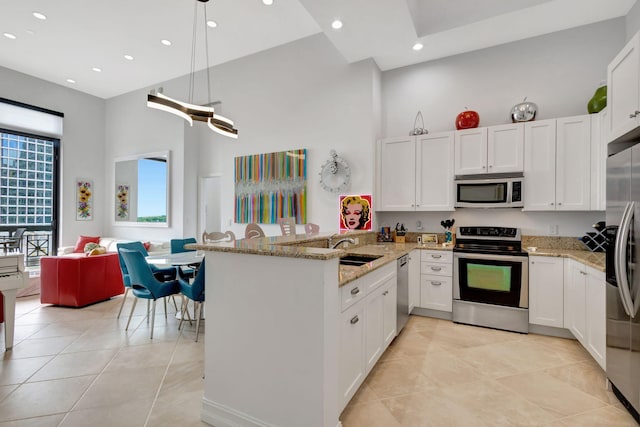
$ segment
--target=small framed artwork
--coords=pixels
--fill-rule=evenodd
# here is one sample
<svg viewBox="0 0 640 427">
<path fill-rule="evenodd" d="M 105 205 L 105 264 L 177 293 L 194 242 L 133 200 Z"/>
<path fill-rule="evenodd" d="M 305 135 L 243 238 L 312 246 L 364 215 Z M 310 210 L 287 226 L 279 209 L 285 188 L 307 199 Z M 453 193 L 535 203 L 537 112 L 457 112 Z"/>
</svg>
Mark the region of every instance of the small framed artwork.
<svg viewBox="0 0 640 427">
<path fill-rule="evenodd" d="M 340 207 L 339 224 L 339 230 L 371 230 L 372 224 L 371 217 L 372 195 L 342 195 L 339 198 Z"/>
<path fill-rule="evenodd" d="M 438 235 L 434 233 L 435 234 L 426 234 L 426 233 L 421 235 L 423 245 L 424 244 L 430 243 L 437 244 L 438 242 Z"/>
<path fill-rule="evenodd" d="M 83 179 L 76 179 L 76 220 L 81 221 L 93 220 L 93 186 L 92 181 Z"/>
<path fill-rule="evenodd" d="M 129 184 L 116 184 L 116 221 L 129 221 Z"/>
</svg>

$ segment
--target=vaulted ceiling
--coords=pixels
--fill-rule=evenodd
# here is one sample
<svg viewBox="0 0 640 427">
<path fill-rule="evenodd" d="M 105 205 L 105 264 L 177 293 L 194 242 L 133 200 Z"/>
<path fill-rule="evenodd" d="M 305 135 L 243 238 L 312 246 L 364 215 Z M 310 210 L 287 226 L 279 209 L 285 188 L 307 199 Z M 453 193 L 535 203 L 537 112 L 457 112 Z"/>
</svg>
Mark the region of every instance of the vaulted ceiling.
<svg viewBox="0 0 640 427">
<path fill-rule="evenodd" d="M 273 0 L 273 5 L 265 5 L 262 0 L 212 0 L 206 3 L 207 18 L 216 22 L 216 28 L 207 28 L 210 66 L 219 64 L 315 34 L 323 32 L 349 63 L 372 57 L 382 71 L 523 39 L 626 15 L 636 0 L 312 0 Z M 108 98 L 156 84 L 190 73 L 193 43 L 194 17 L 197 3 L 195 70 L 203 69 L 205 64 L 203 3 L 187 0 L 0 0 L 0 65 L 27 74 L 103 98 Z M 344 25 L 338 30 L 332 28 L 332 22 L 339 18 Z M 47 19 L 38 19 L 33 12 L 42 13 Z M 424 47 L 420 50 L 412 49 L 418 41 Z M 170 40 L 171 46 L 162 45 L 162 40 Z"/>
</svg>

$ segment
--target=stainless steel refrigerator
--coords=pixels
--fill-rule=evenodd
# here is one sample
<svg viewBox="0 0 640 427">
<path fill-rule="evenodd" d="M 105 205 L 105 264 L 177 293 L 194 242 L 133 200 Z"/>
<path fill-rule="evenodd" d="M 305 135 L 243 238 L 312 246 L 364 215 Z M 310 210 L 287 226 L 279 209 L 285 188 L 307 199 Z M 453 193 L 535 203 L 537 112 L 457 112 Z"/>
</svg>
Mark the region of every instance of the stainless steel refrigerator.
<svg viewBox="0 0 640 427">
<path fill-rule="evenodd" d="M 606 221 L 607 227 L 606 276 L 607 280 L 606 293 L 606 373 L 615 394 L 640 424 L 640 397 L 640 300 L 640 252 L 636 242 L 640 243 L 640 144 L 636 144 L 608 157 L 607 162 L 607 202 Z"/>
</svg>

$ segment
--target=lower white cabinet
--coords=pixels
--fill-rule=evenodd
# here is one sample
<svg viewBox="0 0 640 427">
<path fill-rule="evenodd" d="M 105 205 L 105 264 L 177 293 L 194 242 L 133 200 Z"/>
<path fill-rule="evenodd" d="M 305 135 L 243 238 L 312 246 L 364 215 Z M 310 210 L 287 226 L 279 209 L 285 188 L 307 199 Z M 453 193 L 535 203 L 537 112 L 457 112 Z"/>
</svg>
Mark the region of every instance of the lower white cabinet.
<svg viewBox="0 0 640 427">
<path fill-rule="evenodd" d="M 419 307 L 447 312 L 452 312 L 452 301 L 453 297 L 452 286 L 452 265 L 453 257 L 451 251 L 445 251 L 423 250 L 421 256 L 420 303 Z"/>
<path fill-rule="evenodd" d="M 420 281 L 421 277 L 420 271 L 421 265 L 420 254 L 421 250 L 417 249 L 411 251 L 409 257 L 409 275 L 409 315 L 413 310 L 413 308 L 420 305 Z"/>
<path fill-rule="evenodd" d="M 565 280 L 565 325 L 598 363 L 604 370 L 606 365 L 606 319 L 605 274 L 574 260 L 566 259 L 567 272 Z"/>
<path fill-rule="evenodd" d="M 396 335 L 397 303 L 397 284 L 396 263 L 392 262 L 364 276 L 341 288 L 342 300 L 342 309 L 340 325 L 339 390 L 341 401 L 341 409 L 345 407 L 362 383 L 379 358 Z M 359 297 L 354 299 L 354 293 Z"/>
<path fill-rule="evenodd" d="M 365 344 L 364 335 L 364 304 L 358 303 L 343 312 L 341 316 L 340 329 L 339 381 L 340 394 L 342 406 L 346 405 L 351 398 L 355 393 L 365 377 L 364 349 Z"/>
<path fill-rule="evenodd" d="M 529 323 L 539 325 L 564 328 L 564 300 L 563 296 L 564 292 L 564 259 L 559 257 L 547 257 L 533 256 L 529 258 Z"/>
</svg>

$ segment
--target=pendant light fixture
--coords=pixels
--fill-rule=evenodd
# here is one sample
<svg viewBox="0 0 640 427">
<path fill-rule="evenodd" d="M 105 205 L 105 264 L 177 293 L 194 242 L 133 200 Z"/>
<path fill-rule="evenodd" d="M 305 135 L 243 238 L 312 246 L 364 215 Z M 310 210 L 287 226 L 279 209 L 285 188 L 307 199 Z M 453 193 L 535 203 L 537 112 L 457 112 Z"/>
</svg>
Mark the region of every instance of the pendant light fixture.
<svg viewBox="0 0 640 427">
<path fill-rule="evenodd" d="M 238 132 L 231 120 L 227 118 L 215 113 L 210 97 L 210 74 L 208 50 L 206 3 L 210 0 L 197 0 L 195 4 L 194 14 L 191 65 L 190 71 L 189 88 L 189 101 L 185 102 L 174 99 L 154 91 L 148 95 L 147 106 L 174 114 L 186 120 L 192 126 L 193 120 L 206 122 L 209 128 L 218 133 L 233 138 L 237 138 Z M 203 3 L 204 15 L 205 46 L 207 78 L 207 89 L 208 103 L 204 106 L 197 105 L 193 104 L 193 100 L 195 75 L 195 61 L 198 5 L 199 3 Z"/>
</svg>

